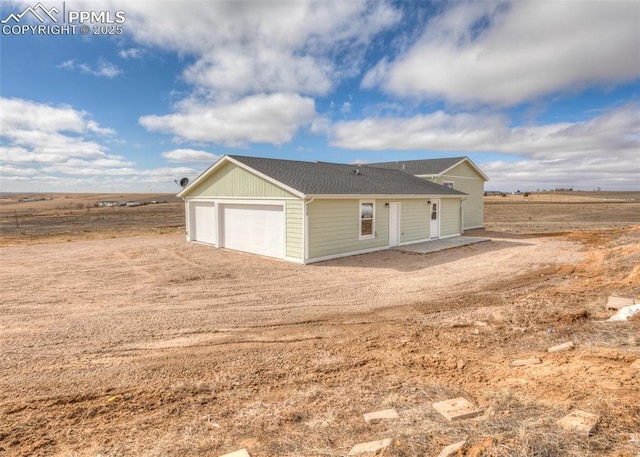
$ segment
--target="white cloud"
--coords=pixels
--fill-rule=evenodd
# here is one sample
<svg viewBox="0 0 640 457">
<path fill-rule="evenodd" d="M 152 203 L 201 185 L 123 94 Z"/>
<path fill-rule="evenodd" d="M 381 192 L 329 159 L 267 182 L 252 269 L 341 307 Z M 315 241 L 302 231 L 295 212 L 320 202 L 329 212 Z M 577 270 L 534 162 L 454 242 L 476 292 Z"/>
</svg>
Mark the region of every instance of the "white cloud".
<svg viewBox="0 0 640 457">
<path fill-rule="evenodd" d="M 389 117 L 337 122 L 332 128 L 332 145 L 349 149 L 376 150 L 396 149 L 401 150 L 421 149 L 442 150 L 484 150 L 484 145 L 491 145 L 508 134 L 506 127 L 507 121 L 504 117 L 497 115 L 480 115 L 463 113 L 453 115 L 440 111 L 434 113 L 416 116 L 409 118 Z"/>
<path fill-rule="evenodd" d="M 2 163 L 2 177 L 4 189 L 8 190 L 20 183 L 29 184 L 28 190 L 33 190 L 35 186 L 45 186 L 54 182 L 62 185 L 66 178 L 77 176 L 93 176 L 97 181 L 114 172 L 121 173 L 135 164 L 122 156 L 109 153 L 108 149 L 100 141 L 108 138 L 115 133 L 112 129 L 102 127 L 85 112 L 76 110 L 69 106 L 53 106 L 19 98 L 0 98 L 0 137 L 2 141 L 0 148 L 0 163 Z M 24 181 L 27 176 L 30 180 Z"/>
<path fill-rule="evenodd" d="M 351 113 L 352 108 L 352 104 L 348 102 L 344 102 L 340 110 L 341 113 L 343 114 L 347 114 Z"/>
<path fill-rule="evenodd" d="M 448 114 L 442 111 L 408 118 L 391 117 L 339 122 L 333 126 L 333 145 L 350 149 L 379 150 L 423 150 L 489 152 L 497 152 L 522 155 L 526 154 L 536 158 L 547 160 L 574 156 L 605 157 L 611 154 L 623 155 L 629 159 L 636 157 L 640 146 L 640 107 L 634 103 L 605 112 L 587 121 L 511 127 L 506 116 L 480 113 Z"/>
<path fill-rule="evenodd" d="M 0 137 L 5 139 L 7 146 L 3 148 L 4 160 L 11 161 L 22 161 L 24 157 L 33 157 L 34 161 L 53 160 L 57 157 L 106 157 L 106 149 L 97 142 L 85 139 L 83 135 L 110 135 L 115 132 L 110 129 L 100 127 L 96 122 L 89 118 L 86 112 L 78 111 L 68 106 L 60 106 L 56 107 L 27 100 L 15 98 L 0 98 Z M 27 151 L 29 154 L 14 154 L 18 150 Z"/>
<path fill-rule="evenodd" d="M 161 153 L 161 156 L 171 162 L 213 162 L 217 160 L 220 156 L 204 151 L 200 150 L 186 149 L 177 149 Z"/>
<path fill-rule="evenodd" d="M 26 100 L 17 98 L 0 98 L 0 134 L 9 134 L 14 130 L 31 130 L 38 129 L 39 131 L 52 133 L 53 132 L 63 131 L 77 133 L 81 133 L 87 129 L 86 113 L 72 109 L 71 107 L 65 105 L 55 107 Z"/>
<path fill-rule="evenodd" d="M 84 63 L 78 63 L 74 60 L 69 60 L 65 61 L 56 67 L 68 70 L 78 70 L 84 73 L 100 77 L 113 78 L 123 73 L 123 71 L 116 65 L 101 57 L 94 66 Z"/>
<path fill-rule="evenodd" d="M 140 59 L 143 57 L 145 53 L 144 49 L 140 48 L 127 48 L 129 49 L 124 49 L 120 50 L 118 54 L 121 58 L 126 59 Z"/>
<path fill-rule="evenodd" d="M 630 168 L 628 162 L 617 160 L 613 160 L 609 157 L 597 158 L 588 158 L 572 157 L 574 158 L 552 160 L 532 159 L 513 161 L 500 160 L 477 164 L 491 178 L 486 188 L 491 190 L 513 191 L 517 190 L 528 191 L 541 189 L 570 188 L 577 190 L 593 190 L 600 187 L 604 190 L 638 190 L 637 177 L 640 172 L 640 167 Z"/>
<path fill-rule="evenodd" d="M 640 28 L 637 21 L 640 16 L 640 3 L 631 1 L 612 2 L 568 1 L 549 2 L 515 1 L 510 3 L 488 2 L 468 2 L 456 3 L 427 24 L 423 35 L 407 52 L 394 60 L 385 58 L 366 74 L 362 82 L 363 87 L 381 86 L 386 92 L 404 97 L 442 98 L 454 102 L 475 102 L 508 106 L 563 91 L 574 91 L 597 85 L 608 85 L 632 80 L 640 76 L 638 57 L 640 53 Z"/>
<path fill-rule="evenodd" d="M 491 179 L 490 188 L 504 188 L 514 190 L 519 187 L 536 188 L 546 185 L 553 188 L 560 186 L 573 185 L 592 188 L 606 181 L 610 188 L 637 189 L 640 166 L 638 155 L 640 148 L 640 105 L 629 104 L 602 113 L 588 120 L 537 125 L 510 126 L 508 118 L 499 115 L 481 114 L 450 114 L 439 112 L 407 118 L 384 118 L 339 122 L 333 126 L 333 145 L 349 149 L 381 151 L 386 150 L 412 150 L 454 152 L 463 154 L 484 153 L 499 153 L 525 158 L 519 161 L 505 160 L 480 164 L 482 169 Z"/>
<path fill-rule="evenodd" d="M 384 2 L 356 1 L 340 1 L 318 2 L 309 0 L 290 2 L 193 2 L 186 5 L 179 2 L 162 2 L 151 5 L 144 2 L 126 3 L 127 29 L 138 43 L 155 46 L 182 54 L 195 56 L 196 61 L 183 72 L 186 80 L 194 85 L 213 91 L 219 98 L 221 91 L 233 99 L 253 93 L 293 92 L 317 95 L 327 93 L 341 77 L 357 75 L 366 48 L 372 36 L 398 23 L 401 13 Z"/>
<path fill-rule="evenodd" d="M 317 116 L 313 99 L 293 94 L 278 94 L 269 95 L 261 94 L 246 97 L 236 102 L 225 104 L 206 104 L 190 99 L 185 100 L 178 105 L 178 113 L 161 116 L 152 115 L 140 117 L 139 123 L 149 130 L 173 134 L 179 139 L 203 142 L 221 143 L 230 146 L 241 146 L 249 142 L 281 145 L 291 140 L 299 128 L 312 122 Z"/>
</svg>

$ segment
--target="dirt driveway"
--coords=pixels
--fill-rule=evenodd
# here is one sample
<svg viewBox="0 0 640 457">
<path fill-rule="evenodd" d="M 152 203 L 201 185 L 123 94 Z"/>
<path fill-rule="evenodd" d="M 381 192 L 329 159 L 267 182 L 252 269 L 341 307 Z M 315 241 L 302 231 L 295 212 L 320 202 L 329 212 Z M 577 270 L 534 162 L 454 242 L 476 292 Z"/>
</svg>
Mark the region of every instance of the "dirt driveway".
<svg viewBox="0 0 640 457">
<path fill-rule="evenodd" d="M 133 350 L 142 348 L 180 346 L 219 340 L 240 329 L 316 321 L 342 314 L 362 313 L 392 306 L 428 301 L 434 303 L 456 291 L 474 292 L 525 273 L 554 265 L 577 264 L 584 254 L 567 240 L 535 238 L 496 239 L 491 242 L 425 256 L 392 251 L 363 255 L 305 266 L 194 244 L 186 244 L 180 235 L 2 248 L 3 307 L 3 332 L 11 333 L 9 346 L 19 359 L 42 343 L 49 348 L 52 341 L 60 341 L 61 357 L 73 357 L 88 350 Z M 29 316 L 28 325 L 24 321 L 25 314 Z"/>
<path fill-rule="evenodd" d="M 185 242 L 183 236 L 171 235 L 1 247 L 0 348 L 0 451 L 13 455 L 217 455 L 247 446 L 253 456 L 344 455 L 352 444 L 392 435 L 395 439 L 391 455 L 428 455 L 464 435 L 496 453 L 476 455 L 535 455 L 541 448 L 524 449 L 520 435 L 534 447 L 537 429 L 565 443 L 543 420 L 530 436 L 518 424 L 597 400 L 578 395 L 584 387 L 565 388 L 583 362 L 549 355 L 541 371 L 506 373 L 509 358 L 521 358 L 568 338 L 579 341 L 578 329 L 599 333 L 587 322 L 584 307 L 602 298 L 588 284 L 600 281 L 586 266 L 605 261 L 577 238 L 494 234 L 493 241 L 428 255 L 387 251 L 303 266 Z M 602 433 L 595 444 L 581 442 L 547 450 L 577 456 L 585 449 L 626 450 L 610 441 L 639 420 L 640 407 L 621 416 L 613 407 L 621 396 L 638 395 L 638 380 L 625 371 L 635 356 L 632 349 L 602 355 L 603 365 L 589 375 L 598 389 L 610 395 L 600 408 L 612 433 Z M 429 403 L 462 392 L 487 411 L 484 421 L 462 426 L 445 424 L 427 408 Z M 367 409 L 400 408 L 403 419 L 396 426 L 367 428 L 360 417 Z M 616 337 L 591 337 L 589 347 L 629 341 L 638 323 L 624 324 Z M 608 375 L 623 372 L 615 387 L 597 387 Z M 506 436 L 524 451 L 509 454 L 499 438 Z M 614 247 L 638 245 L 626 232 Z M 625 259 L 637 259 L 639 250 L 632 248 Z"/>
</svg>

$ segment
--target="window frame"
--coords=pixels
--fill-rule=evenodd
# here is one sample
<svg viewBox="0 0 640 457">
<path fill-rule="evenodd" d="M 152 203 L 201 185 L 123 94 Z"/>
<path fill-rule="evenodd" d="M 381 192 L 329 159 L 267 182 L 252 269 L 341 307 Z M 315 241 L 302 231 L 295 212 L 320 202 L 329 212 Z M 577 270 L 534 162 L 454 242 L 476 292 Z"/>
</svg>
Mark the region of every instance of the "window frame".
<svg viewBox="0 0 640 457">
<path fill-rule="evenodd" d="M 455 189 L 455 182 L 453 181 L 443 181 L 442 185 L 445 187 L 452 189 Z"/>
<path fill-rule="evenodd" d="M 376 232 L 375 228 L 376 212 L 376 204 L 375 200 L 360 200 L 358 205 L 359 235 L 359 240 L 371 239 L 375 238 Z M 371 234 L 363 235 L 362 228 L 363 230 L 363 220 L 369 220 L 363 218 L 363 213 L 362 209 L 365 204 L 372 204 L 371 227 Z"/>
</svg>

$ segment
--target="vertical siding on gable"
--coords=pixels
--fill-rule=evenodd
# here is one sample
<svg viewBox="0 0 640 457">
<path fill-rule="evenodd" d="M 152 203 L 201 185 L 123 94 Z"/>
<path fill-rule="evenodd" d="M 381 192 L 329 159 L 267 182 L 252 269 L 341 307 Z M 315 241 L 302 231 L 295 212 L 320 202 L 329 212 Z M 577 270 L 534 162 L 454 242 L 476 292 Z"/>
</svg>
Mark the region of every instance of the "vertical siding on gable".
<svg viewBox="0 0 640 457">
<path fill-rule="evenodd" d="M 291 258 L 302 259 L 303 257 L 303 222 L 302 224 L 303 213 L 302 208 L 304 203 L 301 199 L 299 200 L 288 200 L 286 203 L 286 256 Z"/>
<path fill-rule="evenodd" d="M 460 234 L 460 199 L 445 199 L 441 199 L 440 216 L 440 236 L 443 237 Z"/>
<path fill-rule="evenodd" d="M 253 198 L 285 198 L 298 197 L 268 181 L 232 163 L 226 163 L 217 170 L 203 182 L 189 192 L 188 197 L 230 197 Z"/>
<path fill-rule="evenodd" d="M 483 205 L 484 181 L 466 161 L 456 166 L 444 175 L 433 180 L 441 185 L 444 182 L 454 182 L 454 189 L 467 193 L 468 195 L 467 199 L 463 201 L 464 215 L 464 229 L 483 227 Z"/>
<path fill-rule="evenodd" d="M 375 211 L 375 238 L 359 240 L 359 229 L 360 207 L 358 199 L 317 199 L 307 205 L 308 223 L 308 254 L 310 259 L 388 246 L 388 208 L 384 206 L 385 201 L 376 200 Z"/>
<path fill-rule="evenodd" d="M 464 162 L 460 163 L 447 172 L 446 175 L 449 175 L 462 177 L 482 179 L 475 170 L 468 162 L 464 161 Z"/>
</svg>

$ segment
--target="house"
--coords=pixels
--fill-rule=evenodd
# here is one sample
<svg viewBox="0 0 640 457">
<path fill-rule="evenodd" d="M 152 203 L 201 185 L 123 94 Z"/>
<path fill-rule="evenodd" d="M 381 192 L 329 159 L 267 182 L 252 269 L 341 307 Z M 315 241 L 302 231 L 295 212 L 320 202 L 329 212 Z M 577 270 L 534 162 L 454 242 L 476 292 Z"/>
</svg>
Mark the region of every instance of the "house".
<svg viewBox="0 0 640 457">
<path fill-rule="evenodd" d="M 218 160 L 178 194 L 185 202 L 187 240 L 286 260 L 303 264 L 385 249 L 391 247 L 459 235 L 463 232 L 462 203 L 467 194 L 398 170 L 321 162 L 310 162 L 226 155 Z"/>
<path fill-rule="evenodd" d="M 463 192 L 469 196 L 463 201 L 463 226 L 464 230 L 483 227 L 483 206 L 484 184 L 489 178 L 467 157 L 415 160 L 367 164 L 366 166 L 400 170 L 413 175 Z"/>
</svg>

